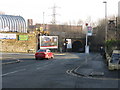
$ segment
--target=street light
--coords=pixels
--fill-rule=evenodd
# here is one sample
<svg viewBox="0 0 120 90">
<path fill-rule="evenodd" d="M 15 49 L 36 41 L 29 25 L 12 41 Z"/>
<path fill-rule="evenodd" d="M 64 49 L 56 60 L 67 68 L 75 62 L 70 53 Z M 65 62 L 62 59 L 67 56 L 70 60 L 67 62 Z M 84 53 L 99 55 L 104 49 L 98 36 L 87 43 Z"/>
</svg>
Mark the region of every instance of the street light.
<svg viewBox="0 0 120 90">
<path fill-rule="evenodd" d="M 105 3 L 105 41 L 107 41 L 107 2 L 106 1 L 102 2 Z"/>
<path fill-rule="evenodd" d="M 106 1 L 102 2 L 105 4 L 105 43 L 107 40 L 107 29 L 108 25 L 107 20 L 107 2 Z M 107 47 L 105 45 L 105 54 L 107 51 Z"/>
</svg>

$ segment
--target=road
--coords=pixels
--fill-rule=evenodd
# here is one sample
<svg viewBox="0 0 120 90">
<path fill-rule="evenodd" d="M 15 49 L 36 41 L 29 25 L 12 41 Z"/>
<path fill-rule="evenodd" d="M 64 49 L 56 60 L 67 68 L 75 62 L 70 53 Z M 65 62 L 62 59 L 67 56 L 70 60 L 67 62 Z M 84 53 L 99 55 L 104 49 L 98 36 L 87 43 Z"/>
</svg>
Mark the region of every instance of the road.
<svg viewBox="0 0 120 90">
<path fill-rule="evenodd" d="M 3 88 L 118 88 L 119 86 L 120 80 L 116 80 L 98 79 L 86 78 L 77 76 L 77 75 L 70 73 L 67 72 L 71 70 L 72 70 L 82 65 L 84 66 L 88 64 L 89 63 L 89 59 L 92 60 L 94 59 L 101 60 L 103 63 L 104 61 L 100 55 L 101 54 L 95 53 L 90 54 L 90 58 L 88 58 L 88 56 L 86 60 L 86 56 L 84 53 L 64 53 L 66 54 L 61 54 L 55 55 L 55 57 L 54 59 L 46 60 L 35 60 L 33 54 L 3 54 L 3 60 L 7 58 L 8 56 L 11 60 L 13 58 L 17 60 L 19 60 L 22 62 L 11 64 L 3 65 L 2 72 L 2 84 Z M 113 74 L 114 71 L 111 71 L 109 72 Z M 102 67 L 106 70 L 106 66 Z M 114 74 L 118 75 L 115 70 L 115 72 Z M 95 63 L 95 66 L 97 66 L 97 63 Z M 111 74 L 110 76 L 112 76 Z"/>
</svg>

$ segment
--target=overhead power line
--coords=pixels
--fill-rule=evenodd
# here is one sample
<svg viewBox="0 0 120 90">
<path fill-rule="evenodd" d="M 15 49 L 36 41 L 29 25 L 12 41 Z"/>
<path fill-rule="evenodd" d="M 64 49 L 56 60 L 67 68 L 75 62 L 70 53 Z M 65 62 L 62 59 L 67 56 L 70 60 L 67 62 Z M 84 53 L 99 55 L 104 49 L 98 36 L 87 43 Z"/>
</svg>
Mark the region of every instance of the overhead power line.
<svg viewBox="0 0 120 90">
<path fill-rule="evenodd" d="M 56 8 L 60 8 L 61 7 L 57 7 L 54 3 L 54 6 L 50 8 L 53 10 L 51 17 L 52 15 L 52 22 L 50 23 L 55 24 L 56 24 L 56 15 L 58 15 L 56 12 Z"/>
</svg>

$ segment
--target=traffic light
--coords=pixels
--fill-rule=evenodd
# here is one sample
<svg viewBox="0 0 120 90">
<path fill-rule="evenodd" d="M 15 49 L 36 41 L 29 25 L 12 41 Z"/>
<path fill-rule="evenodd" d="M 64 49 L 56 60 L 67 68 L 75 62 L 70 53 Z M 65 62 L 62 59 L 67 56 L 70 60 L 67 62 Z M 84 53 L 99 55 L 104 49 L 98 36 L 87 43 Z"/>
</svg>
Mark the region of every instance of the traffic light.
<svg viewBox="0 0 120 90">
<path fill-rule="evenodd" d="M 88 23 L 86 23 L 86 26 L 88 26 Z"/>
</svg>

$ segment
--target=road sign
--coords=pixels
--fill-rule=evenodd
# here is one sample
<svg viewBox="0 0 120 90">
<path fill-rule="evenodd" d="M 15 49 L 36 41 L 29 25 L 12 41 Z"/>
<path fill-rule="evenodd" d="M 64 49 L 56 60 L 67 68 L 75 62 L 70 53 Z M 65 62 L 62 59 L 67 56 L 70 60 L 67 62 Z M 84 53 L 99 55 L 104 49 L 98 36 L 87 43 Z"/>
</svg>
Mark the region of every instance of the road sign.
<svg viewBox="0 0 120 90">
<path fill-rule="evenodd" d="M 92 36 L 92 27 L 91 26 L 87 26 L 87 34 L 88 36 Z"/>
</svg>

